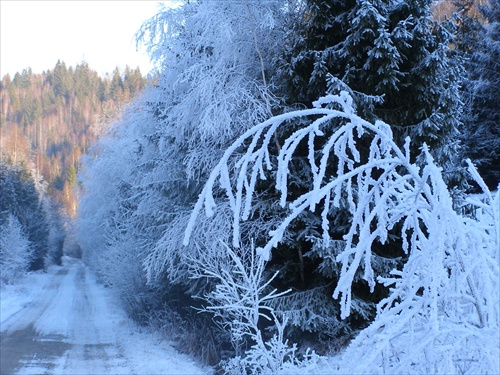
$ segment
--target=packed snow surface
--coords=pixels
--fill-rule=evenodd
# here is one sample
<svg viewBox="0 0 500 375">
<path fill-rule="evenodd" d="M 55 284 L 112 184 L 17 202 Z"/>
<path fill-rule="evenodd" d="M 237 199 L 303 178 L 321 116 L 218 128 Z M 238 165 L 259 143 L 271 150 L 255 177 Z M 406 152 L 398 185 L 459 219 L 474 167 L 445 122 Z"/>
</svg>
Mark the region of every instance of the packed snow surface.
<svg viewBox="0 0 500 375">
<path fill-rule="evenodd" d="M 170 344 L 154 333 L 148 332 L 135 325 L 118 306 L 108 289 L 97 283 L 92 274 L 81 262 L 74 260 L 65 262 L 63 267 L 52 267 L 45 273 L 30 274 L 20 284 L 3 286 L 1 293 L 1 373 L 36 374 L 44 373 L 57 374 L 203 374 L 211 371 L 186 356 L 177 352 Z"/>
</svg>

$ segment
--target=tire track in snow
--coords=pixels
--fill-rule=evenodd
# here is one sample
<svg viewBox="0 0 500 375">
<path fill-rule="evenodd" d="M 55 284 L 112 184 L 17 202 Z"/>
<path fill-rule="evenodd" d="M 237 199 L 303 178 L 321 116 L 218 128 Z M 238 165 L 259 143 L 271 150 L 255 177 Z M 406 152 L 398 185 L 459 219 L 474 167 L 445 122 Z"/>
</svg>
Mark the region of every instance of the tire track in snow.
<svg viewBox="0 0 500 375">
<path fill-rule="evenodd" d="M 72 262 L 50 275 L 39 297 L 2 323 L 1 350 L 2 356 L 0 374 L 45 374 L 150 374 L 154 373 L 191 374 L 203 374 L 211 371 L 202 368 L 187 357 L 180 354 L 167 343 L 150 333 L 141 333 L 109 295 L 109 290 L 97 284 L 93 276 L 81 262 Z"/>
<path fill-rule="evenodd" d="M 38 297 L 19 311 L 2 322 L 1 345 L 1 374 L 162 374 L 196 374 L 211 373 L 210 369 L 204 369 L 186 356 L 179 353 L 160 337 L 151 333 L 143 332 L 128 319 L 123 311 L 110 295 L 109 290 L 97 283 L 92 273 L 80 261 L 75 261 L 47 276 L 47 280 Z"/>
<path fill-rule="evenodd" d="M 62 373 L 106 373 L 113 372 L 115 366 L 109 364 L 111 358 L 115 363 L 118 356 L 116 347 L 117 345 L 116 338 L 100 325 L 100 320 L 106 320 L 110 313 L 104 309 L 98 307 L 98 302 L 99 296 L 92 295 L 93 288 L 87 279 L 87 272 L 85 267 L 80 266 L 77 271 L 76 276 L 74 281 L 75 289 L 71 304 L 72 320 L 71 328 L 68 333 L 69 339 L 73 346 L 65 355 L 62 367 Z"/>
<path fill-rule="evenodd" d="M 64 336 L 58 335 L 44 335 L 37 332 L 34 326 L 36 321 L 46 312 L 59 289 L 64 278 L 68 273 L 68 269 L 60 269 L 55 274 L 47 283 L 43 288 L 40 297 L 30 303 L 6 320 L 2 322 L 0 346 L 0 374 L 10 374 L 15 373 L 18 368 L 23 365 L 32 363 L 36 363 L 36 368 L 40 365 L 45 369 L 49 370 L 54 367 L 52 360 L 63 354 L 68 349 L 70 345 L 64 342 Z M 48 353 L 46 362 L 39 358 L 39 353 Z"/>
</svg>

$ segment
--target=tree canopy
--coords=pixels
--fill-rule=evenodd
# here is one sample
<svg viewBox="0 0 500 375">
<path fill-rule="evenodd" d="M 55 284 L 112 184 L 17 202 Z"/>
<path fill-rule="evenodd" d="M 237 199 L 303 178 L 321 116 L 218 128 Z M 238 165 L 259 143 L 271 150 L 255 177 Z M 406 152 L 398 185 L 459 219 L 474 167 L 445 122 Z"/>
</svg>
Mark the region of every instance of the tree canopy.
<svg viewBox="0 0 500 375">
<path fill-rule="evenodd" d="M 491 193 L 467 156 L 471 156 L 464 135 L 476 126 L 468 123 L 463 80 L 469 54 L 459 43 L 460 22 L 433 18 L 431 1 L 242 0 L 230 1 L 185 1 L 178 8 L 164 8 L 138 31 L 139 42 L 144 43 L 161 70 L 156 81 L 124 111 L 122 118 L 106 131 L 84 159 L 83 182 L 85 193 L 78 210 L 79 239 L 87 263 L 94 268 L 103 282 L 115 289 L 132 317 L 163 327 L 181 326 L 186 334 L 179 339 L 209 363 L 218 364 L 228 373 L 286 373 L 316 366 L 322 359 L 301 347 L 310 346 L 322 354 L 344 351 L 332 373 L 397 372 L 458 372 L 466 366 L 473 372 L 493 372 L 498 366 L 498 300 L 498 196 Z M 471 185 L 481 194 L 469 198 Z"/>
</svg>

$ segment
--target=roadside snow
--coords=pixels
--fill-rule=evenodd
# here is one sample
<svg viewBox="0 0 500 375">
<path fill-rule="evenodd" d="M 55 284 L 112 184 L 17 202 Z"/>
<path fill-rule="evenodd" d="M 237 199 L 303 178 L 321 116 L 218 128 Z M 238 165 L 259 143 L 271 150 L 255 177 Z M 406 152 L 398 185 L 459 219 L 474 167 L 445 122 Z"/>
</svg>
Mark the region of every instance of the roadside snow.
<svg viewBox="0 0 500 375">
<path fill-rule="evenodd" d="M 27 274 L 14 285 L 2 285 L 0 289 L 0 331 L 4 332 L 4 322 L 27 306 L 40 294 L 42 289 L 49 279 L 48 274 L 41 272 Z M 52 268 L 48 272 L 53 272 Z"/>
<path fill-rule="evenodd" d="M 203 374 L 210 373 L 211 369 L 202 366 L 187 356 L 179 353 L 166 341 L 157 334 L 137 326 L 129 319 L 110 294 L 109 290 L 97 283 L 91 272 L 82 263 L 73 261 L 62 267 L 52 267 L 45 273 L 28 274 L 17 286 L 4 286 L 1 291 L 2 373 L 37 374 L 41 373 L 62 374 Z"/>
</svg>

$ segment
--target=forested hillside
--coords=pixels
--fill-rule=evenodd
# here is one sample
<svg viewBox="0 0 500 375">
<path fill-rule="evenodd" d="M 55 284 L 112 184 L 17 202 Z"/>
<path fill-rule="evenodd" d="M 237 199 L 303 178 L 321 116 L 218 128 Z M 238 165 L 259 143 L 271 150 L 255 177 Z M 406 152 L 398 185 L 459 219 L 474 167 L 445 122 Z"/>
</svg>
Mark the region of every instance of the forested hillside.
<svg viewBox="0 0 500 375">
<path fill-rule="evenodd" d="M 74 67 L 67 67 L 64 62 L 58 61 L 54 68 L 40 74 L 33 73 L 29 67 L 11 77 L 6 74 L 2 79 L 0 87 L 1 113 L 0 137 L 2 157 L 8 157 L 15 163 L 23 162 L 27 165 L 34 164 L 34 172 L 42 176 L 49 195 L 73 218 L 76 213 L 76 204 L 75 189 L 80 157 L 87 152 L 89 146 L 96 141 L 104 126 L 112 121 L 130 99 L 144 88 L 146 80 L 138 69 L 127 68 L 122 73 L 116 68 L 111 75 L 101 77 L 84 62 Z"/>
</svg>

